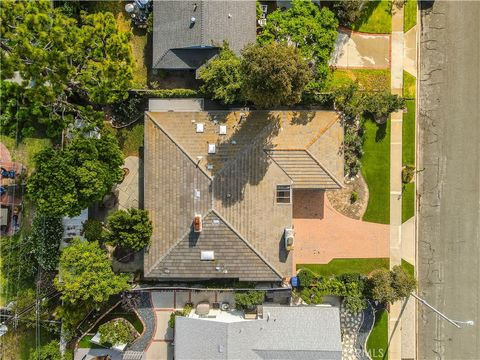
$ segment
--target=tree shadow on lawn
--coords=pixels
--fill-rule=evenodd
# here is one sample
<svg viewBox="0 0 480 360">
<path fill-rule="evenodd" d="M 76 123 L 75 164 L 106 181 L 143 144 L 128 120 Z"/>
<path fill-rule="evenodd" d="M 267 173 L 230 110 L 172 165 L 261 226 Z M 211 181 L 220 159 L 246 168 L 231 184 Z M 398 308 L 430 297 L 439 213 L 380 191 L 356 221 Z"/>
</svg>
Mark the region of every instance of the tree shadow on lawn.
<svg viewBox="0 0 480 360">
<path fill-rule="evenodd" d="M 367 1 L 367 4 L 363 7 L 361 16 L 360 17 L 353 25 L 352 23 L 352 29 L 355 31 L 359 31 L 360 28 L 369 21 L 370 18 L 376 9 L 381 3 L 381 2 L 386 0 L 381 0 L 383 1 Z M 391 6 L 384 11 L 387 12 L 390 16 L 392 13 L 392 6 Z"/>
</svg>

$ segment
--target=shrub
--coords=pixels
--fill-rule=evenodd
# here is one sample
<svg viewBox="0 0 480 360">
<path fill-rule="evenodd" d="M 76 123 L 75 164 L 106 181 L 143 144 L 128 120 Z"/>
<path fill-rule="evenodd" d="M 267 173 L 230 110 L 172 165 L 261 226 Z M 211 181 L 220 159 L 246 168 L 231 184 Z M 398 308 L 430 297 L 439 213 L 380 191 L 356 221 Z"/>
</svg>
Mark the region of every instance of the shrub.
<svg viewBox="0 0 480 360">
<path fill-rule="evenodd" d="M 403 169 L 402 170 L 402 181 L 405 185 L 406 184 L 410 183 L 413 179 L 415 172 L 415 167 L 410 165 L 405 165 Z"/>
<path fill-rule="evenodd" d="M 96 241 L 100 242 L 102 238 L 103 227 L 101 222 L 97 219 L 88 219 L 88 220 L 84 222 L 83 227 L 82 233 L 85 238 L 89 241 L 94 242 L 92 241 Z"/>
<path fill-rule="evenodd" d="M 373 273 L 369 280 L 369 293 L 372 299 L 385 303 L 393 303 L 399 300 L 401 300 L 409 296 L 412 291 L 416 288 L 416 280 L 413 275 L 408 273 L 400 266 L 394 266 L 392 270 L 380 269 Z"/>
<path fill-rule="evenodd" d="M 46 271 L 52 271 L 56 269 L 60 254 L 59 246 L 62 239 L 64 230 L 63 227 L 62 218 L 55 216 L 49 216 L 41 214 L 36 214 L 33 220 L 31 234 L 28 242 L 31 244 L 31 249 L 39 265 Z"/>
<path fill-rule="evenodd" d="M 152 232 L 152 224 L 149 219 L 147 211 L 139 209 L 132 208 L 127 211 L 118 210 L 107 217 L 107 226 L 108 232 L 106 236 L 110 244 L 126 249 L 137 251 L 149 245 Z"/>
<path fill-rule="evenodd" d="M 265 296 L 265 291 L 261 291 L 251 290 L 253 291 L 241 292 L 235 292 L 235 303 L 237 308 L 242 309 L 251 309 L 258 305 L 262 304 L 264 300 Z"/>
<path fill-rule="evenodd" d="M 396 293 L 398 299 L 403 299 L 407 297 L 415 290 L 417 283 L 414 275 L 408 272 L 402 267 L 397 265 L 393 267 L 392 272 L 392 286 Z"/>
<path fill-rule="evenodd" d="M 353 203 L 357 202 L 359 197 L 358 192 L 354 191 L 353 190 L 350 196 L 350 201 L 353 205 Z"/>
<path fill-rule="evenodd" d="M 175 88 L 177 89 L 162 89 L 143 91 L 141 93 L 144 97 L 151 98 L 149 97 L 158 98 L 193 98 L 198 96 L 198 91 L 191 89 Z"/>
<path fill-rule="evenodd" d="M 300 284 L 301 287 L 310 287 L 315 279 L 318 277 L 314 272 L 309 269 L 305 268 L 302 268 L 297 274 Z"/>
<path fill-rule="evenodd" d="M 361 135 L 361 128 L 357 128 L 357 127 L 352 121 L 348 121 L 345 123 L 344 146 L 344 155 L 345 161 L 344 168 L 346 176 L 353 176 L 357 175 L 360 170 L 361 166 L 361 162 L 360 160 L 364 153 L 363 148 L 363 139 Z"/>
<path fill-rule="evenodd" d="M 123 319 L 115 319 L 101 325 L 100 324 L 98 331 L 100 335 L 100 341 L 102 344 L 109 343 L 113 345 L 124 344 L 129 343 L 134 340 L 134 328 L 127 320 Z"/>
<path fill-rule="evenodd" d="M 185 307 L 181 310 L 178 310 L 172 313 L 171 314 L 169 319 L 168 324 L 170 328 L 174 328 L 175 326 L 175 322 L 176 316 L 187 316 L 190 312 L 192 310 L 192 306 L 188 304 L 184 306 Z"/>
</svg>

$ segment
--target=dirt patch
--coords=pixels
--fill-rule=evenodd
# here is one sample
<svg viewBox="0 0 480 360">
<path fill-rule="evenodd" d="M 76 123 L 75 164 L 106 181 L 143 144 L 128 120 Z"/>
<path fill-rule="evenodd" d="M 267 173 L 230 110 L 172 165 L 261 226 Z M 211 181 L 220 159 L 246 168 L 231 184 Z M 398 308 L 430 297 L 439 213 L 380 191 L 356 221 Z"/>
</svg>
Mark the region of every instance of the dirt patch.
<svg viewBox="0 0 480 360">
<path fill-rule="evenodd" d="M 366 183 L 361 174 L 356 179 L 347 184 L 344 183 L 344 188 L 339 190 L 327 192 L 327 196 L 330 203 L 335 210 L 350 218 L 360 220 L 365 212 L 368 204 L 368 188 Z M 358 197 L 355 202 L 352 197 L 352 193 L 356 193 Z"/>
</svg>

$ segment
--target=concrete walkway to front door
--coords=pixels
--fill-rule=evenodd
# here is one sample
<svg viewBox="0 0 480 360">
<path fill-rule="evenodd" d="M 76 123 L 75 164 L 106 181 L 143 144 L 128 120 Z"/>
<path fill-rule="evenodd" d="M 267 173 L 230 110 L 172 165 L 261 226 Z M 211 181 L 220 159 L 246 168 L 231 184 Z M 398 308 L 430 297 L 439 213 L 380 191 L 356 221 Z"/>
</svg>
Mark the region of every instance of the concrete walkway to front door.
<svg viewBox="0 0 480 360">
<path fill-rule="evenodd" d="M 339 213 L 333 209 L 323 191 L 307 190 L 295 190 L 293 194 L 293 223 L 295 231 L 295 248 L 293 252 L 293 269 L 295 273 L 296 264 L 324 264 L 335 258 L 389 258 L 389 226 L 387 225 L 366 222 L 349 218 Z"/>
</svg>

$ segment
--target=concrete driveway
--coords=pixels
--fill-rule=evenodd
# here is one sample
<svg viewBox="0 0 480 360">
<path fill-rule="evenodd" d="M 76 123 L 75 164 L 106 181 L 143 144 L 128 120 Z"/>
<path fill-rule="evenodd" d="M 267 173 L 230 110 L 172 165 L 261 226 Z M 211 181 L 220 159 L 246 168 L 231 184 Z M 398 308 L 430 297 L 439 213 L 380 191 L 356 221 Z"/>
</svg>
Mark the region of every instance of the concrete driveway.
<svg viewBox="0 0 480 360">
<path fill-rule="evenodd" d="M 322 191 L 301 190 L 295 190 L 293 196 L 293 223 L 295 231 L 295 248 L 293 252 L 293 267 L 294 272 L 297 264 L 324 264 L 335 258 L 389 258 L 389 226 L 387 225 L 366 222 L 349 218 L 337 212 L 329 203 L 327 198 Z"/>
<path fill-rule="evenodd" d="M 377 69 L 388 69 L 390 66 L 390 35 L 358 33 L 345 29 L 340 29 L 338 35 L 330 64 L 340 68 L 354 68 Z"/>
</svg>

